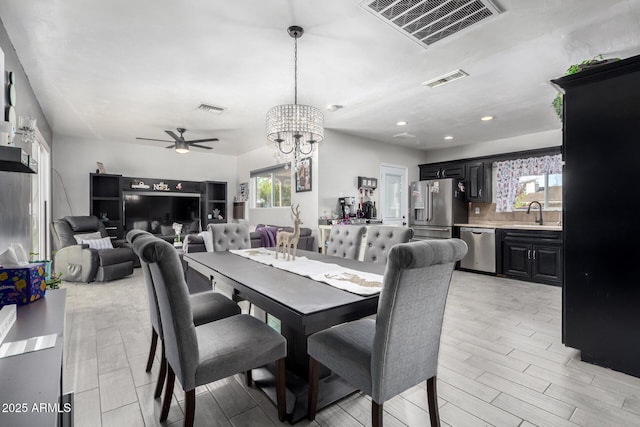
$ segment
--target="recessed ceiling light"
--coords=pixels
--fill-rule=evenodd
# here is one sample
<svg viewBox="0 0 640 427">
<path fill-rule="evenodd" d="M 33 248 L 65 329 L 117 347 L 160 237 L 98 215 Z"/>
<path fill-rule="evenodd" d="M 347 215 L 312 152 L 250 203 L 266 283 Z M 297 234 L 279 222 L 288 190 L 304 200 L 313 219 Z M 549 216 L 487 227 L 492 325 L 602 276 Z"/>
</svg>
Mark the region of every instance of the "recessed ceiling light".
<svg viewBox="0 0 640 427">
<path fill-rule="evenodd" d="M 480 119 L 483 121 L 490 121 L 494 119 L 494 117 L 489 115 L 487 116 L 485 116 Z"/>
<path fill-rule="evenodd" d="M 444 139 L 447 140 L 452 140 L 453 138 L 453 136 L 447 135 L 449 136 L 445 136 Z"/>
<path fill-rule="evenodd" d="M 399 126 L 404 126 L 408 124 L 406 121 L 399 121 L 395 124 Z"/>
</svg>

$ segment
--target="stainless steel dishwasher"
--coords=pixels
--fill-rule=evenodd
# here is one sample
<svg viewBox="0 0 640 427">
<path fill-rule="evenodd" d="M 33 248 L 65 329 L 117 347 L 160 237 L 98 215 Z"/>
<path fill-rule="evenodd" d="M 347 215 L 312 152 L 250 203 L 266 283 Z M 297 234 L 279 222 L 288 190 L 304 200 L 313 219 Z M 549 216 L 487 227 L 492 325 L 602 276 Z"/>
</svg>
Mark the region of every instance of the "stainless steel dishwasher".
<svg viewBox="0 0 640 427">
<path fill-rule="evenodd" d="M 485 272 L 496 273 L 495 238 L 495 228 L 465 227 L 461 227 L 460 232 L 460 238 L 468 244 L 468 251 L 466 255 L 461 261 L 461 268 Z"/>
</svg>

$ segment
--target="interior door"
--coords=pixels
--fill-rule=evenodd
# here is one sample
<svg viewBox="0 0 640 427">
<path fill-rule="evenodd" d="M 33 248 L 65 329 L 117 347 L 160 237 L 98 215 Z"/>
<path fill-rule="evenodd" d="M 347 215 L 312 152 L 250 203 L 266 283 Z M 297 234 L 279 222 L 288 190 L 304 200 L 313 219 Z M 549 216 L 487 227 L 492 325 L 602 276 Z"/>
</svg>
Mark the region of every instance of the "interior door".
<svg viewBox="0 0 640 427">
<path fill-rule="evenodd" d="M 408 204 L 408 172 L 406 167 L 387 165 L 380 165 L 380 175 L 379 198 L 378 217 L 382 219 L 384 225 L 407 226 Z"/>
</svg>

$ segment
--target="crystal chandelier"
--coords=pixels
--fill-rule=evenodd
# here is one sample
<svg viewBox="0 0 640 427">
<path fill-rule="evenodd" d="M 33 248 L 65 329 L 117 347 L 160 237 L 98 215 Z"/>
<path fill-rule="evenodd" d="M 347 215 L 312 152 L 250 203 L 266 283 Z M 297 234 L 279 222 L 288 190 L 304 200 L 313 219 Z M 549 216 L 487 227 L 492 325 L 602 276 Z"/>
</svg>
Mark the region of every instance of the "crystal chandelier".
<svg viewBox="0 0 640 427">
<path fill-rule="evenodd" d="M 293 165 L 296 171 L 300 160 L 303 156 L 307 156 L 313 153 L 316 144 L 324 138 L 324 120 L 323 115 L 318 108 L 297 104 L 297 39 L 303 35 L 304 31 L 302 27 L 292 26 L 287 29 L 289 34 L 294 40 L 294 104 L 286 104 L 273 107 L 267 112 L 266 121 L 266 128 L 267 138 L 274 143 L 279 160 Z"/>
<path fill-rule="evenodd" d="M 18 129 L 21 132 L 15 132 L 20 135 L 22 140 L 25 144 L 29 145 L 36 141 L 36 128 L 37 119 L 31 117 L 19 116 Z"/>
</svg>

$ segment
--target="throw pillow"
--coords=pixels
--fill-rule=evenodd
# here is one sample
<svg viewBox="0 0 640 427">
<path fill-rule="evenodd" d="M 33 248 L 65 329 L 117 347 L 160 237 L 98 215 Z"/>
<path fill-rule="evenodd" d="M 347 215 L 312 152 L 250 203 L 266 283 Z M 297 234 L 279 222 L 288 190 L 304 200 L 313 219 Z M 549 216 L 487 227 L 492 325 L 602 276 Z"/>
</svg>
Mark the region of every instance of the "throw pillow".
<svg viewBox="0 0 640 427">
<path fill-rule="evenodd" d="M 175 235 L 175 231 L 171 225 L 161 225 L 160 227 L 162 236 L 163 235 Z"/>
<path fill-rule="evenodd" d="M 113 249 L 113 246 L 110 238 L 108 237 L 103 237 L 105 238 L 95 239 L 84 240 L 83 239 L 82 244 L 86 244 L 91 248 L 98 250 Z"/>
<path fill-rule="evenodd" d="M 101 233 L 98 231 L 91 233 L 78 234 L 74 235 L 74 238 L 78 244 L 82 244 L 84 240 L 88 240 L 101 239 L 102 237 Z"/>
</svg>

